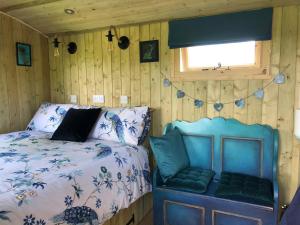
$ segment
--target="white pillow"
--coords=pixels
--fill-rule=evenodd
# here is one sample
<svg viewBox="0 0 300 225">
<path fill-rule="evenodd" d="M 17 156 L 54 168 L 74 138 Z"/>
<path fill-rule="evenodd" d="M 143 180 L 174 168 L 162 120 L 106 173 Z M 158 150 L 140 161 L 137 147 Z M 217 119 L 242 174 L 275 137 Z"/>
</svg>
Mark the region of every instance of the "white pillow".
<svg viewBox="0 0 300 225">
<path fill-rule="evenodd" d="M 92 138 L 107 140 L 136 145 L 141 144 L 144 140 L 145 136 L 145 129 L 147 129 L 146 132 L 147 133 L 150 126 L 150 113 L 149 109 L 146 105 L 145 107 L 121 108 L 102 108 L 101 114 L 92 131 L 89 137 Z"/>
<path fill-rule="evenodd" d="M 27 130 L 37 131 L 48 132 L 53 133 L 58 127 L 61 123 L 65 115 L 69 109 L 75 106 L 76 105 L 70 104 L 58 104 L 46 103 L 42 103 L 42 104 L 30 122 L 27 127 Z"/>
</svg>

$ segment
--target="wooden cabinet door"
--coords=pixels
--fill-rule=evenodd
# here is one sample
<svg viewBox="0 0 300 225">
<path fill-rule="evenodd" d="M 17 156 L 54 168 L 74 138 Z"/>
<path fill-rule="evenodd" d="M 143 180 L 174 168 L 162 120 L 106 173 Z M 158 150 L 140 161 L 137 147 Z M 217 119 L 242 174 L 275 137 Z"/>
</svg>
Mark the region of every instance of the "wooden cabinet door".
<svg viewBox="0 0 300 225">
<path fill-rule="evenodd" d="M 191 205 L 189 204 L 166 200 L 165 202 L 164 200 L 164 225 L 205 225 L 205 208 L 200 206 Z"/>
</svg>

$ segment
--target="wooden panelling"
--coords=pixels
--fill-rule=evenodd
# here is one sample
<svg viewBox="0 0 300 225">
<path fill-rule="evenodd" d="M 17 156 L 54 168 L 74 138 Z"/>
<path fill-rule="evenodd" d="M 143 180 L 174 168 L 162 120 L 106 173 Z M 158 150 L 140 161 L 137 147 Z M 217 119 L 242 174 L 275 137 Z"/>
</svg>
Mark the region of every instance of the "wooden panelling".
<svg viewBox="0 0 300 225">
<path fill-rule="evenodd" d="M 249 0 L 245 1 L 237 0 L 189 0 L 185 1 L 179 0 L 165 0 L 161 1 L 153 0 L 96 0 L 77 1 L 71 0 L 0 0 L 0 10 L 9 14 L 31 25 L 44 33 L 56 33 L 92 29 L 100 27 L 107 27 L 111 25 L 124 25 L 141 23 L 179 18 L 203 16 L 238 11 L 255 9 L 278 6 L 284 6 L 294 4 L 299 4 L 299 0 Z M 68 15 L 63 12 L 67 8 L 74 9 L 75 15 Z"/>
<path fill-rule="evenodd" d="M 270 85 L 265 91 L 265 97 L 262 101 L 252 97 L 246 100 L 245 108 L 238 108 L 231 103 L 224 105 L 222 112 L 216 112 L 213 107 L 213 103 L 219 100 L 223 102 L 229 102 L 248 95 L 270 81 L 251 80 L 173 82 L 177 88 L 182 89 L 190 96 L 194 96 L 207 102 L 202 108 L 198 109 L 193 106 L 193 101 L 187 98 L 181 99 L 176 98 L 176 88 L 172 87 L 165 88 L 162 84 L 163 78 L 170 76 L 174 62 L 174 51 L 169 50 L 167 42 L 168 38 L 168 22 L 144 24 L 119 28 L 119 32 L 130 37 L 131 44 L 128 50 L 119 50 L 115 45 L 113 51 L 109 53 L 107 46 L 106 30 L 91 31 L 83 34 L 67 34 L 59 38 L 65 47 L 68 41 L 76 41 L 80 48 L 75 55 L 64 54 L 63 60 L 54 59 L 50 50 L 52 100 L 60 102 L 66 101 L 67 97 L 59 94 L 69 92 L 68 81 L 71 86 L 71 93 L 78 95 L 81 103 L 90 103 L 91 94 L 104 94 L 107 106 L 119 106 L 119 95 L 129 95 L 129 106 L 148 105 L 154 108 L 153 129 L 155 135 L 161 134 L 163 126 L 168 122 L 175 119 L 194 120 L 204 117 L 210 117 L 219 116 L 236 118 L 246 123 L 258 123 L 269 124 L 274 127 L 278 127 L 280 131 L 280 165 L 281 203 L 290 201 L 299 183 L 299 142 L 293 138 L 293 114 L 295 99 L 295 88 L 297 81 L 299 85 L 300 69 L 299 57 L 300 45 L 300 6 L 294 6 L 274 8 L 273 34 L 271 62 L 271 72 L 273 76 L 281 70 L 287 75 L 286 83 L 282 85 Z M 158 39 L 160 44 L 160 62 L 152 63 L 139 63 L 138 41 L 151 39 Z M 151 209 L 151 199 L 144 201 L 144 208 Z M 61 77 L 68 80 L 63 87 L 59 85 Z M 92 42 L 90 37 L 94 37 Z"/>
<path fill-rule="evenodd" d="M 0 99 L 0 133 L 24 129 L 39 106 L 41 102 L 50 100 L 48 49 L 48 40 L 36 32 L 7 16 L 0 14 Z M 31 44 L 32 48 L 32 67 L 24 67 L 16 66 L 16 42 L 22 42 Z M 61 62 L 56 64 L 60 66 Z"/>
<path fill-rule="evenodd" d="M 286 185 L 287 183 L 291 184 L 292 178 L 294 173 L 290 172 L 295 170 L 292 168 L 293 138 L 293 130 L 294 100 L 296 77 L 296 60 L 297 46 L 297 42 L 298 14 L 298 7 L 288 7 L 283 10 L 282 19 L 282 27 L 281 48 L 280 65 L 279 69 L 282 70 L 285 68 L 285 73 L 287 77 L 286 81 L 284 85 L 279 86 L 278 101 L 278 106 L 277 113 L 278 121 L 277 125 L 280 130 L 281 140 L 281 156 L 279 162 L 280 169 L 279 170 L 280 181 L 281 187 L 285 187 L 285 191 L 282 196 L 283 200 L 291 197 L 291 185 Z"/>
</svg>

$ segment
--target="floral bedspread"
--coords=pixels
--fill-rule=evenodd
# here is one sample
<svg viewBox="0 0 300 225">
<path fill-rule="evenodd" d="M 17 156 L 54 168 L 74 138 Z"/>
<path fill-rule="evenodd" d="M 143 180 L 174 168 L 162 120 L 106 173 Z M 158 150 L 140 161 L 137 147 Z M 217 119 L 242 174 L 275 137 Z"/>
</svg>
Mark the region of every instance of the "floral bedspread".
<svg viewBox="0 0 300 225">
<path fill-rule="evenodd" d="M 147 151 L 142 147 L 132 146 L 120 143 L 91 139 L 84 143 L 53 141 L 49 140 L 51 134 L 31 131 L 23 131 L 0 135 L 0 225 L 51 225 L 55 224 L 90 225 L 102 224 L 114 215 L 121 209 L 128 206 L 140 197 L 151 190 L 150 176 Z"/>
</svg>

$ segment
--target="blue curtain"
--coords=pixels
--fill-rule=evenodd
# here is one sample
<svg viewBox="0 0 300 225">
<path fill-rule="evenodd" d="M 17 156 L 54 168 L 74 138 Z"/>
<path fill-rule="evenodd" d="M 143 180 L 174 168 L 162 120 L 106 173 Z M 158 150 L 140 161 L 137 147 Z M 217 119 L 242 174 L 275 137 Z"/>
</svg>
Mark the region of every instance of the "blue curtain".
<svg viewBox="0 0 300 225">
<path fill-rule="evenodd" d="M 257 10 L 211 16 L 181 20 L 174 20 L 169 22 L 169 48 L 179 48 L 201 45 L 240 42 L 254 40 L 258 41 L 263 40 L 271 40 L 272 36 L 272 22 L 273 8 L 267 8 L 265 9 Z"/>
</svg>

